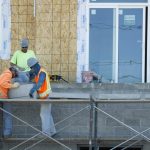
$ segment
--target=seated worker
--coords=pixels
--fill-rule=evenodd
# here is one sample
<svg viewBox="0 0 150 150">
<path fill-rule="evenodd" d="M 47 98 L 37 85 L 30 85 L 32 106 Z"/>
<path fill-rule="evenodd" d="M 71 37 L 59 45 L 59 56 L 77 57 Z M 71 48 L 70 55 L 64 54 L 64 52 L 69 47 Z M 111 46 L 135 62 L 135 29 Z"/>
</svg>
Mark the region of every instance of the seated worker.
<svg viewBox="0 0 150 150">
<path fill-rule="evenodd" d="M 3 99 L 7 99 L 8 97 L 8 90 L 12 88 L 16 88 L 19 87 L 19 83 L 15 82 L 16 83 L 11 83 L 11 79 L 17 77 L 18 73 L 16 69 L 14 67 L 10 67 L 10 68 L 4 71 L 0 76 L 0 98 Z M 9 137 L 11 136 L 12 132 L 12 116 L 5 112 L 3 114 L 3 136 L 4 138 Z M 3 105 L 3 110 L 4 108 L 7 112 L 11 113 L 11 104 L 8 102 L 4 102 Z"/>
<path fill-rule="evenodd" d="M 19 72 L 18 74 L 18 78 L 14 78 L 16 79 L 13 81 L 22 82 L 28 82 L 29 80 L 29 73 L 30 69 L 27 64 L 27 60 L 30 58 L 36 58 L 34 52 L 35 51 L 29 50 L 28 51 L 29 41 L 27 38 L 23 38 L 21 41 L 20 46 L 21 44 L 21 50 L 17 50 L 12 57 L 10 63 L 11 66 L 16 66 L 18 68 Z"/>
<path fill-rule="evenodd" d="M 35 58 L 29 58 L 27 62 L 28 66 L 31 68 L 32 76 L 34 73 L 34 79 L 35 83 L 32 89 L 31 89 L 29 94 L 30 98 L 33 98 L 33 95 L 36 91 L 38 95 L 38 98 L 44 100 L 44 99 L 48 99 L 49 95 L 51 92 L 51 88 L 48 74 L 43 67 L 40 66 L 38 62 Z M 40 115 L 42 124 L 42 131 L 48 135 L 51 136 L 55 134 L 56 132 L 56 131 L 52 115 L 51 114 L 51 104 L 49 103 L 41 103 Z"/>
</svg>

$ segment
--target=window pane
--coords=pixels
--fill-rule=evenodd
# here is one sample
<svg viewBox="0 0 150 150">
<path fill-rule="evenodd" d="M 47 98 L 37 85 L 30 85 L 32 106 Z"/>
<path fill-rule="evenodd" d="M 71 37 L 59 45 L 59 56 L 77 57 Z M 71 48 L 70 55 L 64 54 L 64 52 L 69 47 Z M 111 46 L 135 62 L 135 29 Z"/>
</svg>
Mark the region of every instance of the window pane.
<svg viewBox="0 0 150 150">
<path fill-rule="evenodd" d="M 100 9 L 90 9 L 90 22 L 89 29 L 90 27 L 89 41 L 89 68 L 90 70 L 95 72 L 101 76 L 102 76 L 102 81 L 105 82 L 110 82 L 112 79 L 112 60 L 113 42 L 113 14 L 114 10 L 113 9 L 105 8 L 107 9 L 104 8 Z"/>
<path fill-rule="evenodd" d="M 147 0 L 90 0 L 90 2 L 95 3 L 109 3 L 107 2 L 112 3 L 143 3 L 144 2 L 145 3 L 149 1 Z"/>
<path fill-rule="evenodd" d="M 142 34 L 143 28 L 142 24 L 143 18 L 143 10 L 141 9 L 120 9 L 119 22 L 119 82 L 126 82 L 133 83 L 142 82 Z"/>
</svg>

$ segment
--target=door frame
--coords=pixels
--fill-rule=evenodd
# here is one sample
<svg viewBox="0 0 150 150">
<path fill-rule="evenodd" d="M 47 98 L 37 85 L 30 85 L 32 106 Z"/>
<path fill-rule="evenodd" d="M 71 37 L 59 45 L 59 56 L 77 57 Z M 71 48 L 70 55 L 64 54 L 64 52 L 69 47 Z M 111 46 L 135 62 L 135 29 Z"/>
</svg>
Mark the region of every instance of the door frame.
<svg viewBox="0 0 150 150">
<path fill-rule="evenodd" d="M 90 3 L 87 7 L 86 14 L 87 22 L 86 27 L 87 29 L 86 44 L 87 42 L 86 47 L 87 52 L 86 55 L 86 64 L 87 64 L 85 69 L 88 70 L 89 70 L 89 35 L 90 31 L 89 27 L 90 17 L 90 9 L 93 8 L 109 8 L 116 9 L 115 14 L 114 13 L 116 20 L 116 24 L 115 22 L 116 28 L 115 32 L 116 36 L 116 40 L 115 43 L 116 47 L 113 47 L 113 54 L 115 48 L 115 63 L 112 69 L 113 71 L 112 77 L 114 78 L 114 83 L 118 83 L 118 51 L 119 31 L 119 9 L 123 8 L 124 9 L 130 9 L 139 8 L 143 9 L 143 22 L 142 27 L 143 25 L 142 42 L 142 83 L 146 82 L 145 81 L 145 49 L 145 22 L 146 6 L 144 5 L 139 4 L 135 4 L 131 3 L 132 4 L 120 3 L 122 4 L 114 3 L 105 4 L 107 3 L 100 4 L 96 3 L 96 4 Z"/>
</svg>

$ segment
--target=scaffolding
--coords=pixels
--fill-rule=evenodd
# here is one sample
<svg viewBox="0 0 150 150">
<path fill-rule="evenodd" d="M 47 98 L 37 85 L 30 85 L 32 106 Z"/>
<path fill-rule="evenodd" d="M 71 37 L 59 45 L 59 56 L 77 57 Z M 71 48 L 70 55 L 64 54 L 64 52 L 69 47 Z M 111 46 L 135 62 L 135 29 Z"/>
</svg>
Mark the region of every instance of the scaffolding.
<svg viewBox="0 0 150 150">
<path fill-rule="evenodd" d="M 143 134 L 150 130 L 150 128 L 148 128 L 142 131 L 139 131 L 128 125 L 122 121 L 98 107 L 98 104 L 105 104 L 110 103 L 108 104 L 127 103 L 142 103 L 140 104 L 146 103 L 150 103 L 150 99 L 135 99 L 131 100 L 123 99 L 112 100 L 104 99 L 98 99 L 96 98 L 92 95 L 90 95 L 89 98 L 85 99 L 54 99 L 42 101 L 38 99 L 19 99 L 21 100 L 15 99 L 1 99 L 0 102 L 20 103 L 24 103 L 29 102 L 30 104 L 35 103 L 50 103 L 55 104 L 59 103 L 67 104 L 71 103 L 72 104 L 86 104 L 86 106 L 75 112 L 71 114 L 62 120 L 58 121 L 60 122 L 55 123 L 55 127 L 56 126 L 62 123 L 75 116 L 80 114 L 81 113 L 86 110 L 89 111 L 89 127 L 88 136 L 89 150 L 98 150 L 98 145 L 97 141 L 98 139 L 97 135 L 98 131 L 97 123 L 98 119 L 98 113 L 101 113 L 112 119 L 126 128 L 135 133 L 135 135 L 129 138 L 110 149 L 110 150 L 114 150 L 120 147 L 120 146 L 124 147 L 121 149 L 124 150 L 130 147 L 131 147 L 139 142 L 144 139 L 145 141 L 150 142 L 150 138 Z M 27 150 L 32 149 L 32 148 L 46 139 L 52 140 L 53 141 L 61 146 L 67 150 L 72 150 L 70 147 L 64 144 L 60 141 L 48 135 L 37 128 L 35 127 L 31 124 L 27 122 L 15 115 L 5 110 L 1 107 L 0 106 L 0 110 L 10 115 L 14 118 L 18 120 L 28 126 L 34 130 L 38 132 L 38 133 L 15 146 L 9 149 L 10 150 L 14 150 L 33 139 L 34 138 L 40 135 L 43 135 L 43 138 L 30 145 L 23 150 Z M 71 123 L 67 125 L 58 130 L 56 134 L 62 131 L 72 124 Z M 137 137 L 141 137 L 138 140 Z M 128 145 L 126 143 L 130 142 Z"/>
</svg>

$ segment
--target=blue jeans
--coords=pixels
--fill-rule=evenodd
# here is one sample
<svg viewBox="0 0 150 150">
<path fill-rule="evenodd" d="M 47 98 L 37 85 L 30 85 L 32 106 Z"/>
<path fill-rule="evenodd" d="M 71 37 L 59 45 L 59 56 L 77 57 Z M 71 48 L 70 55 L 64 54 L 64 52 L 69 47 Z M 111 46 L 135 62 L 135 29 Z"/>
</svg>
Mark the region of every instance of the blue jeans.
<svg viewBox="0 0 150 150">
<path fill-rule="evenodd" d="M 3 115 L 3 135 L 5 136 L 9 135 L 8 136 L 12 134 L 12 116 L 7 113 L 4 112 Z M 21 70 L 18 74 L 18 77 L 13 79 L 13 82 L 17 82 L 22 83 L 29 82 L 29 76 L 28 74 L 30 73 L 26 72 L 21 72 Z M 3 109 L 4 109 L 10 113 L 12 112 L 12 105 L 9 103 L 5 103 L 4 101 L 3 105 Z"/>
<path fill-rule="evenodd" d="M 56 131 L 53 119 L 51 112 L 51 104 L 49 103 L 44 103 L 46 104 L 42 103 L 41 105 L 40 114 L 42 125 L 42 131 L 46 133 L 50 136 L 56 133 Z"/>
<path fill-rule="evenodd" d="M 8 136 L 12 134 L 12 116 L 7 113 L 4 112 L 3 115 L 3 135 L 5 136 L 9 135 Z M 4 101 L 3 105 L 3 109 L 10 113 L 12 112 L 12 107 L 10 103 L 5 103 Z"/>
</svg>

